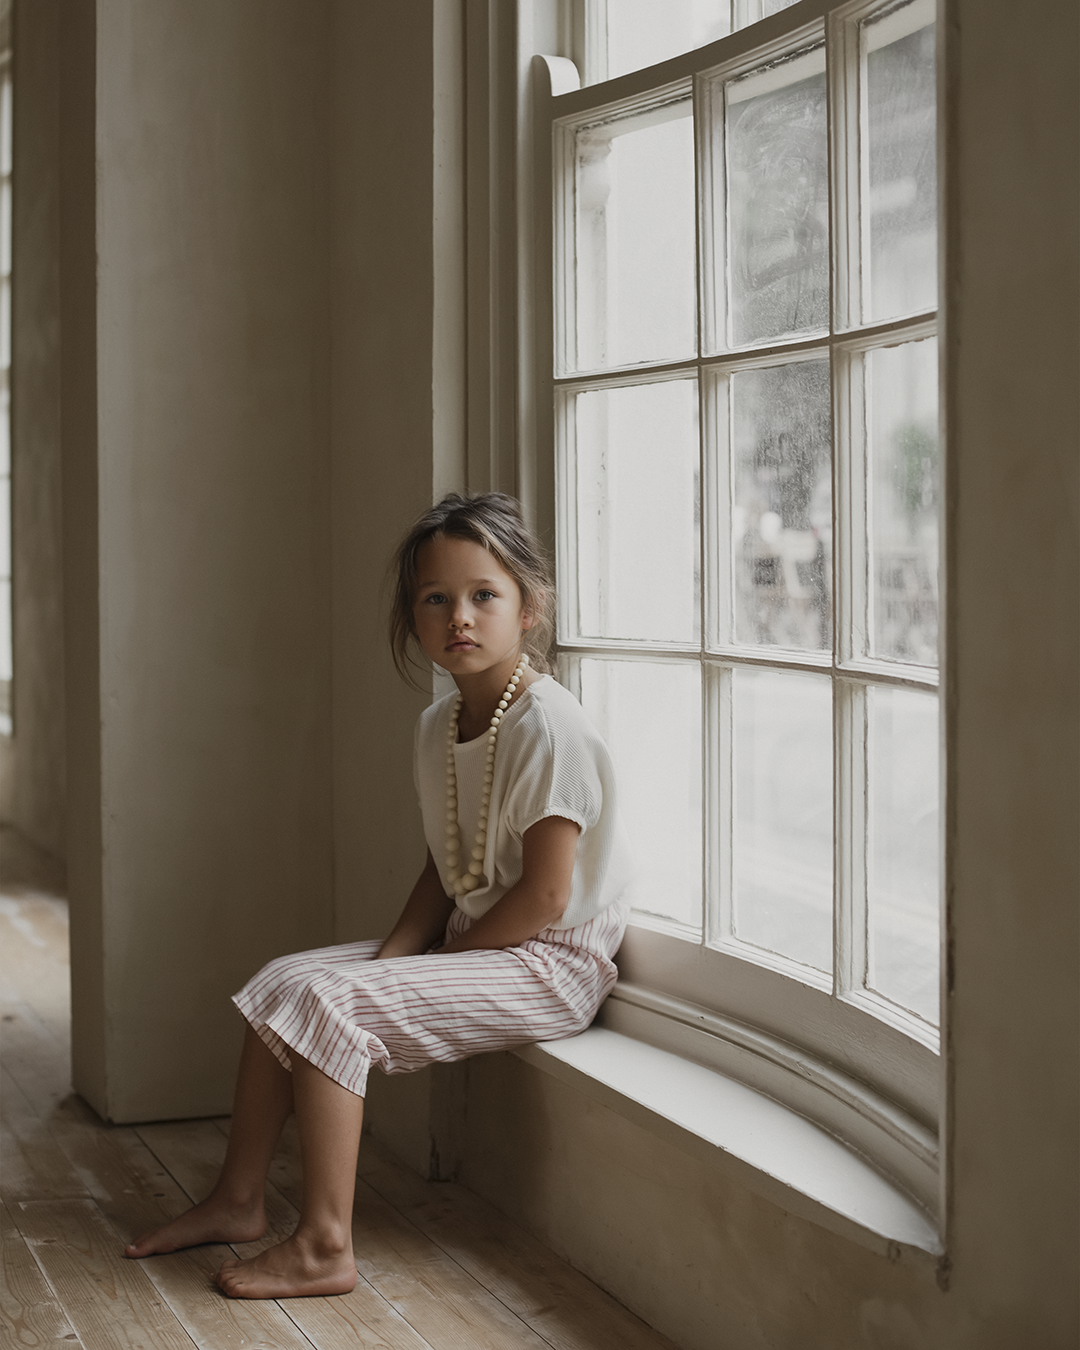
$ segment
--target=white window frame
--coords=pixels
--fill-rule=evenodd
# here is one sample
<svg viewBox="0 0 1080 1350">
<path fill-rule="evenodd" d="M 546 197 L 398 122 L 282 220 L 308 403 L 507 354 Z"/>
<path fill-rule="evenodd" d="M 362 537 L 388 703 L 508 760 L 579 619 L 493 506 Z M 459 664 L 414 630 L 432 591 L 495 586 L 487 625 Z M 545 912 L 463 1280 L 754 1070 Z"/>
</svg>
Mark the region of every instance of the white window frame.
<svg viewBox="0 0 1080 1350">
<path fill-rule="evenodd" d="M 936 1031 L 863 988 L 864 912 L 857 903 L 853 829 L 837 847 L 837 884 L 845 901 L 836 908 L 833 977 L 819 980 L 781 958 L 771 960 L 756 949 L 748 962 L 729 938 L 718 946 L 715 915 L 701 941 L 690 942 L 662 920 L 634 922 L 622 949 L 620 983 L 603 1014 L 605 1024 L 733 1075 L 818 1121 L 885 1165 L 932 1213 L 939 1211 L 938 1123 L 942 1093 Z M 574 128 L 607 114 L 693 94 L 698 108 L 698 179 L 714 171 L 706 96 L 716 77 L 752 68 L 813 38 L 826 41 L 829 61 L 829 152 L 832 163 L 830 284 L 834 317 L 831 333 L 656 366 L 553 376 L 568 335 L 555 333 L 544 283 L 574 224 L 565 214 L 527 240 L 535 262 L 535 386 L 537 407 L 555 408 L 573 390 L 685 373 L 701 380 L 704 418 L 716 416 L 715 386 L 729 371 L 812 353 L 830 354 L 834 365 L 834 510 L 857 526 L 864 501 L 850 450 L 863 442 L 851 420 L 861 406 L 851 353 L 932 335 L 937 317 L 932 311 L 873 325 L 860 324 L 860 291 L 837 284 L 837 276 L 856 274 L 861 241 L 847 223 L 859 220 L 858 106 L 849 107 L 843 95 L 859 65 L 857 22 L 882 6 L 878 0 L 800 0 L 796 5 L 703 48 L 613 80 L 576 89 L 575 70 L 565 58 L 544 61 L 535 106 L 534 201 L 550 200 L 553 172 L 568 172 Z M 716 633 L 715 616 L 706 610 L 703 619 L 703 663 L 713 671 L 748 664 L 832 673 L 841 733 L 836 737 L 837 806 L 859 819 L 849 803 L 865 791 L 865 771 L 849 731 L 868 683 L 933 690 L 937 672 L 867 660 L 846 644 L 835 655 L 762 658 L 761 652 L 707 643 Z M 535 497 L 541 524 L 556 524 L 552 504 L 559 470 L 553 450 L 558 413 L 536 415 Z M 836 627 L 840 634 L 865 607 L 865 558 L 834 556 Z M 592 652 L 664 655 L 663 647 L 568 641 L 564 621 L 559 642 L 561 674 L 573 688 L 575 659 Z M 569 27 L 579 37 L 600 22 L 595 0 L 577 0 Z M 561 566 L 573 569 L 573 546 L 564 529 L 558 543 Z M 834 531 L 834 549 L 850 546 L 854 531 Z M 706 791 L 724 790 L 712 765 Z M 722 564 L 715 558 L 702 560 L 705 575 Z M 719 681 L 713 677 L 707 697 L 716 700 Z M 687 655 L 677 643 L 668 654 Z"/>
</svg>

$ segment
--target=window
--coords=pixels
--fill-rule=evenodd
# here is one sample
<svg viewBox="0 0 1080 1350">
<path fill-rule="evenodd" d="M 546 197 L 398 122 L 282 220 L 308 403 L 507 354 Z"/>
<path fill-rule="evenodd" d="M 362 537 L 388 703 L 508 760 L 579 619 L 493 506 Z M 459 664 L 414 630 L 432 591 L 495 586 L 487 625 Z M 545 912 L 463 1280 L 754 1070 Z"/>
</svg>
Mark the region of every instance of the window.
<svg viewBox="0 0 1080 1350">
<path fill-rule="evenodd" d="M 934 12 L 929 0 L 769 3 L 756 13 L 692 0 L 668 7 L 619 2 L 582 9 L 587 86 L 552 98 L 554 329 L 552 353 L 561 672 L 612 745 L 643 870 L 633 931 L 625 949 L 629 982 L 770 1031 L 875 1088 L 936 1128 L 939 910 L 937 639 L 938 478 Z M 662 9 L 672 22 L 644 43 L 645 23 Z M 671 59 L 635 72 L 648 51 Z"/>
</svg>

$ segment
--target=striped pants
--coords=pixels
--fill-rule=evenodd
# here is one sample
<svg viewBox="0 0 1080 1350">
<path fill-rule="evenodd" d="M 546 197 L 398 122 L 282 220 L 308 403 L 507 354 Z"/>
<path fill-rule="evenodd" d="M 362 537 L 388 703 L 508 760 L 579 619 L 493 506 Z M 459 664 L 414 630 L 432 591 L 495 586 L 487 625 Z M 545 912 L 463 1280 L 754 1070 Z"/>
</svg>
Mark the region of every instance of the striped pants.
<svg viewBox="0 0 1080 1350">
<path fill-rule="evenodd" d="M 618 902 L 587 923 L 570 930 L 547 929 L 518 947 L 374 960 L 381 943 L 368 941 L 317 949 L 279 958 L 266 965 L 232 1000 L 285 1069 L 291 1069 L 290 1052 L 307 1060 L 349 1091 L 364 1096 L 369 1068 L 374 1064 L 387 1073 L 407 1073 L 433 1062 L 453 1062 L 479 1053 L 571 1036 L 585 1029 L 617 978 L 614 956 L 625 929 L 628 907 Z M 474 920 L 455 908 L 446 929 L 447 941 L 466 931 Z"/>
</svg>

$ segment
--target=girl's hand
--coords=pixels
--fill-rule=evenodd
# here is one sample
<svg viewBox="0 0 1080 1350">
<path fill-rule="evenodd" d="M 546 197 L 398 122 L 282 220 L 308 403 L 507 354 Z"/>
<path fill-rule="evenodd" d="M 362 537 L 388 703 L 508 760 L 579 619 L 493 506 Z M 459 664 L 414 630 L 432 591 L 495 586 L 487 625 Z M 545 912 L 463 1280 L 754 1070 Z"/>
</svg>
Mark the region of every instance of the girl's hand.
<svg viewBox="0 0 1080 1350">
<path fill-rule="evenodd" d="M 580 829 L 576 823 L 566 818 L 554 816 L 543 819 L 529 828 L 523 836 L 523 876 L 466 932 L 437 950 L 436 955 L 473 950 L 498 949 L 520 945 L 557 921 L 564 912 L 569 897 Z"/>
<path fill-rule="evenodd" d="M 428 850 L 426 866 L 417 881 L 395 926 L 380 948 L 377 959 L 383 959 L 424 954 L 441 937 L 454 907 L 454 901 L 445 894 L 433 857 Z"/>
</svg>

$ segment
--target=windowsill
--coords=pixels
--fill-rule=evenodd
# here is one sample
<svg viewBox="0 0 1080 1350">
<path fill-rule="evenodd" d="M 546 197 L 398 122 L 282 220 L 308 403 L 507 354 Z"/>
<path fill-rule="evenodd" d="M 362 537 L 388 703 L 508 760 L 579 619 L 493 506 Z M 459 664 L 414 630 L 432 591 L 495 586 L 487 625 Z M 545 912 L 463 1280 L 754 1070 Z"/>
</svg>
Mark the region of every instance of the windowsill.
<svg viewBox="0 0 1080 1350">
<path fill-rule="evenodd" d="M 568 1040 L 525 1046 L 515 1052 L 520 1058 L 582 1092 L 697 1159 L 733 1177 L 786 1210 L 891 1258 L 907 1251 L 919 1258 L 939 1256 L 942 1248 L 936 1229 L 924 1210 L 904 1192 L 838 1139 L 787 1107 L 736 1080 L 673 1053 L 601 1026 L 595 1026 Z"/>
</svg>

